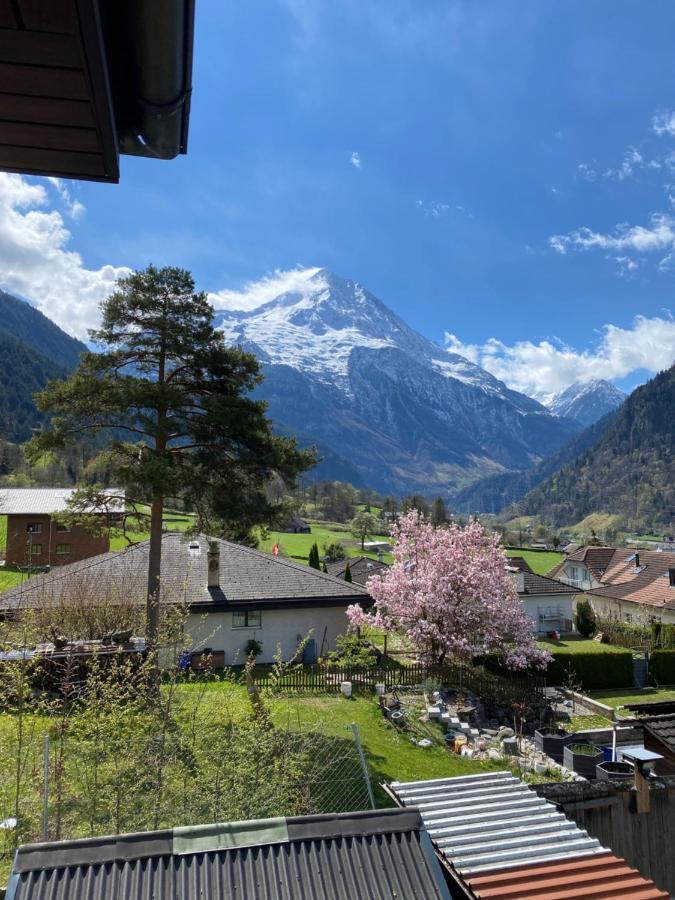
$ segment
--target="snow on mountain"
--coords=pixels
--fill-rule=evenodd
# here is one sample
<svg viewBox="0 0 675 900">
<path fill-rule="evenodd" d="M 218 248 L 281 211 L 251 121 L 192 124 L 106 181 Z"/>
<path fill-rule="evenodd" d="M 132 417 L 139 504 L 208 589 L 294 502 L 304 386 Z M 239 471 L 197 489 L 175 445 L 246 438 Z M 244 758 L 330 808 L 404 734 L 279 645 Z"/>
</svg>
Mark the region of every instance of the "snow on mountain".
<svg viewBox="0 0 675 900">
<path fill-rule="evenodd" d="M 503 384 L 483 369 L 461 356 L 448 352 L 412 329 L 360 284 L 340 277 L 324 269 L 309 269 L 295 274 L 292 289 L 272 298 L 261 296 L 259 305 L 251 309 L 249 295 L 242 296 L 240 309 L 236 309 L 237 295 L 229 291 L 225 301 L 220 294 L 211 297 L 218 313 L 217 321 L 228 342 L 245 346 L 267 363 L 288 365 L 350 394 L 349 363 L 354 348 L 382 349 L 388 347 L 397 348 L 418 361 L 423 360 L 445 376 L 472 385 L 499 396 L 521 396 L 525 409 L 532 410 L 534 401 L 512 392 Z"/>
<path fill-rule="evenodd" d="M 553 396 L 546 404 L 552 414 L 562 417 L 572 418 L 586 426 L 593 424 L 608 413 L 619 407 L 624 401 L 627 395 L 612 384 L 601 378 L 584 383 L 576 382 L 561 392 Z"/>
<path fill-rule="evenodd" d="M 212 295 L 217 324 L 230 344 L 237 344 L 254 353 L 262 362 L 265 378 L 257 393 L 268 402 L 270 415 L 281 431 L 297 436 L 303 444 L 316 444 L 323 461 L 316 473 L 319 477 L 348 480 L 390 493 L 424 492 L 451 496 L 455 490 L 487 474 L 528 467 L 557 448 L 579 428 L 575 423 L 551 415 L 540 403 L 513 390 L 471 361 L 449 352 L 412 329 L 363 286 L 322 269 L 307 269 L 277 274 L 240 292 L 227 291 Z"/>
</svg>

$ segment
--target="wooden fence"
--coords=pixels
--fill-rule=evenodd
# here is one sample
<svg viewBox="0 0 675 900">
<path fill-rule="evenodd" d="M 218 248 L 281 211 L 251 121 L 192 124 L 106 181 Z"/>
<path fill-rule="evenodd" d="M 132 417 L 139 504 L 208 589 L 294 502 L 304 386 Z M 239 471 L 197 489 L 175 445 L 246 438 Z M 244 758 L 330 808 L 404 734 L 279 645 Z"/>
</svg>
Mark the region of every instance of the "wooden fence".
<svg viewBox="0 0 675 900">
<path fill-rule="evenodd" d="M 545 679 L 538 677 L 503 677 L 487 672 L 482 668 L 455 664 L 438 666 L 419 663 L 368 667 L 311 665 L 294 668 L 281 677 L 277 676 L 272 669 L 256 669 L 253 677 L 259 686 L 282 691 L 329 692 L 338 692 L 342 681 L 350 681 L 354 691 L 373 690 L 376 683 L 384 684 L 386 689 L 421 685 L 428 681 L 454 688 L 470 690 L 484 701 L 507 704 L 518 702 L 529 704 L 544 697 Z"/>
</svg>

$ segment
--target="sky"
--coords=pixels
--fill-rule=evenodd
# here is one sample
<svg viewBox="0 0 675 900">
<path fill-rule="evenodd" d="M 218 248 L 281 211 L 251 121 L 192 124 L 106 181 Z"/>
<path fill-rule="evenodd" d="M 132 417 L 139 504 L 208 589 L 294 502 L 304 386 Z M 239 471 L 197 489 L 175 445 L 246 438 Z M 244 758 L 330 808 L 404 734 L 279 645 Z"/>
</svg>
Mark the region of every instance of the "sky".
<svg viewBox="0 0 675 900">
<path fill-rule="evenodd" d="M 83 338 L 97 320 L 97 305 L 127 268 L 171 264 L 191 269 L 199 286 L 216 297 L 242 295 L 243 302 L 316 266 L 359 281 L 420 332 L 485 366 L 509 385 L 541 397 L 578 380 L 604 376 L 627 390 L 675 360 L 675 53 L 675 6 L 670 1 L 536 0 L 247 0 L 246 4 L 202 0 L 197 5 L 194 83 L 188 156 L 169 162 L 123 157 L 120 186 L 0 175 L 0 285 L 32 301 L 66 330 Z"/>
</svg>

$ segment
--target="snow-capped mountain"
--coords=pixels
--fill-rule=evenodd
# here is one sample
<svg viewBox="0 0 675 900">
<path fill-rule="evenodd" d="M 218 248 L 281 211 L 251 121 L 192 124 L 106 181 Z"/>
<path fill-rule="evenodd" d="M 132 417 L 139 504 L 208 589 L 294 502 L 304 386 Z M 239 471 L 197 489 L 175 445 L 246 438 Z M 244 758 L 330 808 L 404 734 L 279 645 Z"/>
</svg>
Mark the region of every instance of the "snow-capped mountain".
<svg viewBox="0 0 675 900">
<path fill-rule="evenodd" d="M 575 382 L 563 391 L 555 395 L 547 404 L 550 412 L 557 416 L 572 418 L 586 426 L 593 424 L 605 415 L 619 407 L 624 401 L 627 395 L 608 381 L 601 379 L 597 379 L 584 383 Z"/>
<path fill-rule="evenodd" d="M 218 324 L 230 343 L 243 345 L 264 363 L 265 380 L 259 392 L 270 404 L 270 414 L 280 430 L 298 435 L 304 443 L 316 443 L 323 460 L 319 473 L 322 477 L 341 478 L 393 493 L 417 491 L 450 495 L 459 487 L 489 473 L 527 467 L 562 444 L 577 428 L 572 422 L 552 416 L 540 403 L 513 390 L 464 357 L 449 352 L 416 332 L 362 286 L 321 268 L 300 272 L 291 289 L 277 295 L 237 300 L 237 295 L 213 295 Z"/>
</svg>

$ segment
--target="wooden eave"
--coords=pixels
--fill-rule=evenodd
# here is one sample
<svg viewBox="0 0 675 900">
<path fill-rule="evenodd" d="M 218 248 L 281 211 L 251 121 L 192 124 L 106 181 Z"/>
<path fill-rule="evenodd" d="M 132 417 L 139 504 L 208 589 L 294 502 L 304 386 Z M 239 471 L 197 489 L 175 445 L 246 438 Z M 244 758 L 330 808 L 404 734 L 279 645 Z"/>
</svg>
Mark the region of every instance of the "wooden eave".
<svg viewBox="0 0 675 900">
<path fill-rule="evenodd" d="M 119 153 L 105 48 L 97 0 L 0 0 L 0 170 L 40 175 L 112 182 L 119 181 Z"/>
</svg>

